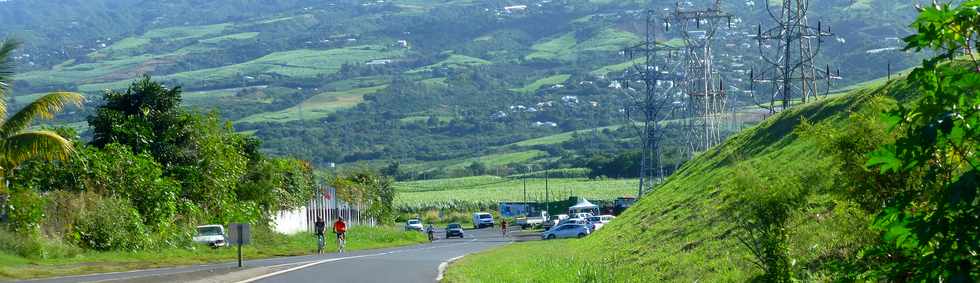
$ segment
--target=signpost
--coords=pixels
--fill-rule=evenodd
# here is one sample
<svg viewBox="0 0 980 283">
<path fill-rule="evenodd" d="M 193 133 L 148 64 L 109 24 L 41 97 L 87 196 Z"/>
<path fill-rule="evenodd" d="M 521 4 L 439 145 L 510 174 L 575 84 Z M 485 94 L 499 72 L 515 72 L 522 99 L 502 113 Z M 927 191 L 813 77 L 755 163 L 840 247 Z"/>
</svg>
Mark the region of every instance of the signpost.
<svg viewBox="0 0 980 283">
<path fill-rule="evenodd" d="M 231 231 L 229 237 L 232 243 L 236 243 L 238 248 L 238 266 L 239 268 L 243 267 L 242 258 L 242 245 L 250 244 L 251 236 L 251 229 L 250 224 L 244 223 L 235 223 L 230 225 Z"/>
</svg>

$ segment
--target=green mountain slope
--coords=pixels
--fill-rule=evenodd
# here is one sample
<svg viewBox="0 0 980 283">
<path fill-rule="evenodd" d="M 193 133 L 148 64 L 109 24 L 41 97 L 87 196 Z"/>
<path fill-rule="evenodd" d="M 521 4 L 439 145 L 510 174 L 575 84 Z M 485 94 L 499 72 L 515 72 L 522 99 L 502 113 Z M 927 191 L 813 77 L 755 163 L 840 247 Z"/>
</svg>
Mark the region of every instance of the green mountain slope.
<svg viewBox="0 0 980 283">
<path fill-rule="evenodd" d="M 863 242 L 869 240 L 865 217 L 832 198 L 833 178 L 829 176 L 834 160 L 819 149 L 817 138 L 796 130 L 802 123 L 826 123 L 840 131 L 850 127 L 849 114 L 868 110 L 871 101 L 890 101 L 876 98 L 887 93 L 905 93 L 902 81 L 893 81 L 885 85 L 879 84 L 857 89 L 847 94 L 792 109 L 777 115 L 731 138 L 725 143 L 701 155 L 689 162 L 663 185 L 657 188 L 624 214 L 593 235 L 581 240 L 538 242 L 518 244 L 464 258 L 448 271 L 449 282 L 495 282 L 528 281 L 525 276 L 532 275 L 531 281 L 553 281 L 586 282 L 590 280 L 652 282 L 672 281 L 687 282 L 745 282 L 760 272 L 751 261 L 750 252 L 741 245 L 736 236 L 739 232 L 723 208 L 733 203 L 734 178 L 747 171 L 772 184 L 798 183 L 816 192 L 807 201 L 802 213 L 794 218 L 790 234 L 790 253 L 799 270 L 811 278 L 825 278 L 830 271 L 829 263 L 852 255 Z M 569 273 L 568 268 L 573 266 L 583 271 Z M 486 266 L 494 266 L 494 272 L 486 272 Z"/>
</svg>

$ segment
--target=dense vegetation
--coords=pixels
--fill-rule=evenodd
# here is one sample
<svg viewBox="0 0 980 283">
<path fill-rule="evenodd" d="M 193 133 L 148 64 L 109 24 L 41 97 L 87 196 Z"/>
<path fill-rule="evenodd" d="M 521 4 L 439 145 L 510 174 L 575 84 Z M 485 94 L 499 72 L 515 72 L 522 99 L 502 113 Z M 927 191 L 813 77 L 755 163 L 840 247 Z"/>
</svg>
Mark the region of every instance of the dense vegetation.
<svg viewBox="0 0 980 283">
<path fill-rule="evenodd" d="M 55 93 L 43 97 L 24 108 L 4 123 L 5 138 L 3 154 L 5 185 L 0 193 L 4 228 L 0 233 L 15 233 L 19 243 L 0 242 L 0 251 L 30 258 L 56 256 L 52 251 L 64 251 L 64 246 L 103 251 L 116 250 L 131 251 L 166 248 L 189 247 L 194 225 L 206 223 L 247 222 L 267 227 L 271 212 L 298 206 L 310 198 L 315 188 L 312 166 L 304 161 L 269 157 L 259 152 L 259 140 L 233 132 L 229 123 L 223 122 L 214 114 L 206 115 L 180 109 L 180 88 L 168 88 L 145 77 L 136 81 L 124 92 L 109 91 L 104 94 L 103 102 L 89 119 L 97 137 L 89 144 L 81 141 L 71 128 L 62 128 L 52 131 L 24 131 L 34 116 L 51 117 L 68 102 L 81 100 L 77 94 Z M 9 64 L 8 52 L 0 52 L 0 63 Z M 0 46 L 0 50 L 9 50 L 17 45 L 9 41 Z M 3 241 L 14 240 L 6 235 Z"/>
<path fill-rule="evenodd" d="M 975 282 L 980 276 L 980 263 L 976 260 L 980 186 L 976 173 L 979 70 L 972 55 L 976 46 L 977 1 L 966 1 L 958 6 L 940 4 L 924 8 L 913 26 L 917 33 L 905 39 L 908 50 L 934 49 L 940 56 L 926 60 L 905 78 L 857 89 L 846 95 L 787 110 L 739 134 L 688 163 L 618 219 L 587 239 L 572 241 L 515 245 L 465 258 L 447 273 L 450 282 L 469 282 L 560 279 L 570 281 L 740 281 L 779 282 L 808 281 Z M 575 273 L 565 272 L 571 265 L 583 271 Z"/>
</svg>

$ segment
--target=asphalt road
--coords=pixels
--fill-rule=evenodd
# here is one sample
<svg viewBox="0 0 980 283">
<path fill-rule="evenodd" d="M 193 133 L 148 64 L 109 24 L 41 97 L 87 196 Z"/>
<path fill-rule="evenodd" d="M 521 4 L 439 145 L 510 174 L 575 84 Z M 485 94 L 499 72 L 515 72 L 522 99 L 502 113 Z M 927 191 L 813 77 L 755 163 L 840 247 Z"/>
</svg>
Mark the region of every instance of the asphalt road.
<svg viewBox="0 0 980 283">
<path fill-rule="evenodd" d="M 239 283 L 262 282 L 434 282 L 448 261 L 468 254 L 515 241 L 532 240 L 538 238 L 536 233 L 513 232 L 506 238 L 501 235 L 499 229 L 489 228 L 478 230 L 467 230 L 465 239 L 439 239 L 432 243 L 394 248 L 336 253 L 314 256 L 281 257 L 259 260 L 246 260 L 246 269 L 239 269 L 234 262 L 215 264 L 77 276 L 54 278 L 31 281 L 49 283 L 72 282 L 234 282 Z M 436 235 L 440 238 L 445 234 L 436 232 Z"/>
</svg>

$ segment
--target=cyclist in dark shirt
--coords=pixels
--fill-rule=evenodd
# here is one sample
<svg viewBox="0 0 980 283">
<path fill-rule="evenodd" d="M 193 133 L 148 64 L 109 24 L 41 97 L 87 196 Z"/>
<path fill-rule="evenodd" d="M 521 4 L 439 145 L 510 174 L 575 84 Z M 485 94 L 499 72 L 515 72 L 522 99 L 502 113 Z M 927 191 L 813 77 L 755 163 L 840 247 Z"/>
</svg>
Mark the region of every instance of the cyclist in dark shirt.
<svg viewBox="0 0 980 283">
<path fill-rule="evenodd" d="M 322 217 L 317 217 L 314 227 L 314 231 L 317 238 L 317 254 L 322 254 L 324 246 L 324 239 L 325 223 Z"/>
</svg>

